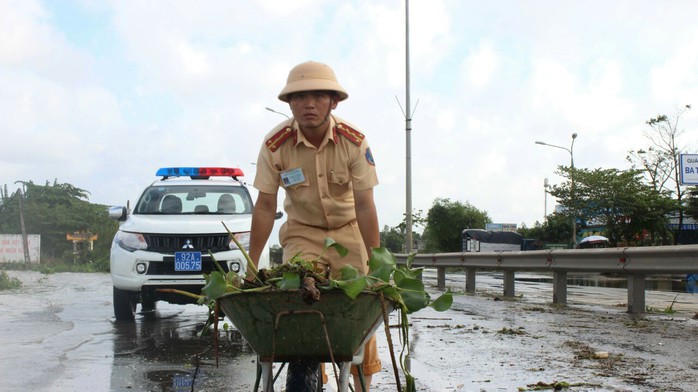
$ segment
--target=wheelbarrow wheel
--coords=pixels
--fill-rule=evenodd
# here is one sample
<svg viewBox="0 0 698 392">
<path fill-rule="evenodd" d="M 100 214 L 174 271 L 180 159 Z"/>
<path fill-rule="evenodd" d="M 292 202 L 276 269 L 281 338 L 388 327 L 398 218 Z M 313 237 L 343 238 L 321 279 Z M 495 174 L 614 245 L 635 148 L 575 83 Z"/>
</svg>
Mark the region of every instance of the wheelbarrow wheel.
<svg viewBox="0 0 698 392">
<path fill-rule="evenodd" d="M 286 392 L 317 392 L 322 391 L 322 379 L 319 362 L 306 360 L 290 361 L 287 369 L 286 388 Z"/>
</svg>

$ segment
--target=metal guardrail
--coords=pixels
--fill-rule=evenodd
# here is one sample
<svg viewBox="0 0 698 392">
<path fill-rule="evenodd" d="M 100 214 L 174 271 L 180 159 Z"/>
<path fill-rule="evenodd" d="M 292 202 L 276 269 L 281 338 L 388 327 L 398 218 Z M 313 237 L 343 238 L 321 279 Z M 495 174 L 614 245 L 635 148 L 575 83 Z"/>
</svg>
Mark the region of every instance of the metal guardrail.
<svg viewBox="0 0 698 392">
<path fill-rule="evenodd" d="M 515 272 L 522 271 L 553 272 L 553 303 L 567 304 L 567 272 L 582 272 L 613 273 L 627 275 L 628 305 L 628 313 L 643 313 L 645 309 L 645 279 L 646 275 L 687 274 L 698 273 L 698 245 L 680 245 L 675 246 L 586 249 L 541 250 L 537 251 L 462 253 L 416 254 L 411 266 L 420 267 L 431 267 L 437 269 L 437 287 L 441 290 L 445 290 L 445 280 L 446 268 L 460 267 L 466 270 L 466 292 L 475 293 L 476 276 L 477 270 L 503 271 L 504 296 L 515 296 Z M 398 263 L 405 264 L 408 256 L 404 254 L 395 254 Z"/>
</svg>

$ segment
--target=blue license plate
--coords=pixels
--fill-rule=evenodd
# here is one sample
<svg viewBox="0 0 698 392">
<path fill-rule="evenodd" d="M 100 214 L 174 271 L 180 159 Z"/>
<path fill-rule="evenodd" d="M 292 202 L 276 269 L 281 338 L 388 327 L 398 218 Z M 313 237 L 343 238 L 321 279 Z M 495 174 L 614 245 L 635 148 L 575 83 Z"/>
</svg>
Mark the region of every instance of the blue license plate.
<svg viewBox="0 0 698 392">
<path fill-rule="evenodd" d="M 202 256 L 201 252 L 175 252 L 175 271 L 202 271 Z"/>
</svg>

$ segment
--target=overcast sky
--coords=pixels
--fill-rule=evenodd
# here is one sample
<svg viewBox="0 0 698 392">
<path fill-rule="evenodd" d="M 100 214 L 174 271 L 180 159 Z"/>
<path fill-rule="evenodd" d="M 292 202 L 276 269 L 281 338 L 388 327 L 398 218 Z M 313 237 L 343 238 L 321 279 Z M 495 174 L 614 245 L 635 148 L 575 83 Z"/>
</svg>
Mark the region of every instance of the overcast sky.
<svg viewBox="0 0 698 392">
<path fill-rule="evenodd" d="M 238 166 L 252 183 L 256 158 L 263 136 L 283 118 L 264 107 L 290 113 L 288 106 L 276 99 L 292 66 L 310 59 L 331 65 L 351 97 L 334 112 L 360 127 L 370 141 L 381 184 L 375 189 L 380 225 L 397 226 L 405 211 L 405 6 L 403 0 L 153 1 L 62 1 L 0 0 L 0 182 L 13 190 L 15 180 L 68 183 L 90 192 L 90 202 L 116 206 L 135 201 L 144 186 L 154 180 L 157 168 L 167 166 Z M 545 206 L 544 179 L 560 183 L 555 167 L 571 163 L 568 151 L 534 144 L 538 140 L 569 148 L 573 131 L 579 134 L 574 146 L 575 167 L 628 169 L 627 151 L 648 146 L 646 120 L 659 114 L 673 115 L 686 104 L 698 105 L 698 2 L 692 0 L 512 1 L 411 0 L 410 5 L 410 67 L 411 71 L 413 207 L 426 213 L 437 197 L 468 203 L 487 212 L 494 222 L 532 225 L 543 219 Z M 690 153 L 698 151 L 698 111 L 697 107 L 683 115 L 679 126 L 686 131 L 680 141 Z M 546 209 L 551 212 L 555 203 L 549 195 Z"/>
</svg>

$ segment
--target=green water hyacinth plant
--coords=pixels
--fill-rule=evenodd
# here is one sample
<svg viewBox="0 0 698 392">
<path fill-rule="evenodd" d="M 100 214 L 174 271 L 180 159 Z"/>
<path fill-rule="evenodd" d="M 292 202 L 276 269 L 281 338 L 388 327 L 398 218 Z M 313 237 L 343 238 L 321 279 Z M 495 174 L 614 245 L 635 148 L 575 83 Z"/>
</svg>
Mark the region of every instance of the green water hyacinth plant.
<svg viewBox="0 0 698 392">
<path fill-rule="evenodd" d="M 316 263 L 322 255 L 313 260 L 306 260 L 300 253 L 291 258 L 288 262 L 270 269 L 258 270 L 252 262 L 248 254 L 227 227 L 231 240 L 237 244 L 247 261 L 248 268 L 252 273 L 253 281 L 245 281 L 236 272 L 225 272 L 214 258 L 216 270 L 204 275 L 206 283 L 200 295 L 175 290 L 171 290 L 197 299 L 199 304 L 209 306 L 210 315 L 217 331 L 218 309 L 217 299 L 227 293 L 260 292 L 275 290 L 294 290 L 302 292 L 310 290 L 310 301 L 318 299 L 321 292 L 331 290 L 340 290 L 351 299 L 355 299 L 361 292 L 366 291 L 378 293 L 393 303 L 400 313 L 401 321 L 401 346 L 400 363 L 407 383 L 402 390 L 408 392 L 416 391 L 415 380 L 406 367 L 406 360 L 409 355 L 409 322 L 408 315 L 428 307 L 441 311 L 449 310 L 454 299 L 450 290 L 432 300 L 421 279 L 423 268 L 412 268 L 413 254 L 409 257 L 406 265 L 398 265 L 395 256 L 384 248 L 373 248 L 368 264 L 370 272 L 366 275 L 361 275 L 356 268 L 347 265 L 341 269 L 338 277 L 333 278 L 316 273 Z M 324 242 L 324 252 L 335 251 L 343 258 L 349 252 L 346 248 L 329 237 Z"/>
</svg>

